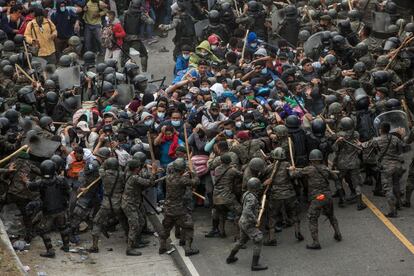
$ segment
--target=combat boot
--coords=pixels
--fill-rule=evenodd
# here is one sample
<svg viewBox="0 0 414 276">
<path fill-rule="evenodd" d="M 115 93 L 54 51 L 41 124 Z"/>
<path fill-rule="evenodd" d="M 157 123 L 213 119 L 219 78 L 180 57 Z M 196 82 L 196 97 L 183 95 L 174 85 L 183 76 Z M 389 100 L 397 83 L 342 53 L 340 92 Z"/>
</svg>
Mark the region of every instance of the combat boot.
<svg viewBox="0 0 414 276">
<path fill-rule="evenodd" d="M 321 249 L 321 247 L 319 241 L 317 241 L 313 240 L 312 244 L 310 244 L 306 245 L 306 248 L 309 249 L 317 250 Z"/>
<path fill-rule="evenodd" d="M 342 237 L 341 232 L 340 232 L 338 223 L 336 219 L 332 218 L 333 219 L 330 219 L 331 224 L 334 229 L 334 239 L 339 242 L 340 241 L 342 241 Z"/>
<path fill-rule="evenodd" d="M 133 248 L 133 246 L 134 242 L 132 240 L 128 239 L 127 247 L 126 251 L 126 255 L 129 256 L 140 256 L 143 254 L 135 248 Z"/>
<path fill-rule="evenodd" d="M 148 61 L 148 57 L 141 57 L 140 60 L 141 62 L 142 72 L 147 72 Z"/>
<path fill-rule="evenodd" d="M 199 250 L 195 248 L 192 248 L 192 239 L 188 239 L 186 240 L 185 249 L 185 256 L 190 256 L 195 255 L 199 253 Z"/>
<path fill-rule="evenodd" d="M 63 244 L 61 248 L 59 248 L 65 252 L 69 252 L 69 236 L 64 234 L 62 235 L 61 236 Z"/>
<path fill-rule="evenodd" d="M 342 188 L 338 190 L 338 195 L 339 199 L 338 206 L 341 208 L 345 207 L 345 192 Z"/>
<path fill-rule="evenodd" d="M 166 241 L 165 239 L 160 239 L 160 243 L 159 254 L 163 254 L 167 252 L 167 248 Z"/>
<path fill-rule="evenodd" d="M 267 270 L 268 268 L 267 266 L 260 264 L 259 263 L 260 255 L 253 255 L 251 269 L 252 271 L 256 271 Z"/>
<path fill-rule="evenodd" d="M 51 240 L 50 238 L 43 238 L 43 240 L 46 250 L 46 252 L 38 254 L 42 257 L 50 258 L 54 258 L 55 256 L 55 252 L 52 245 Z"/>
<path fill-rule="evenodd" d="M 98 243 L 99 241 L 99 236 L 92 236 L 93 240 L 91 241 L 93 242 L 92 247 L 91 246 L 88 250 L 89 253 L 98 253 L 99 251 Z"/>
<path fill-rule="evenodd" d="M 219 226 L 219 220 L 217 219 L 213 219 L 212 224 L 212 230 L 204 236 L 207 238 L 213 238 L 220 237 L 220 232 L 218 228 Z"/>
<path fill-rule="evenodd" d="M 296 222 L 294 226 L 295 226 L 295 238 L 299 241 L 303 241 L 304 239 L 304 238 L 300 231 L 300 223 L 298 222 Z"/>
<path fill-rule="evenodd" d="M 237 249 L 233 249 L 228 257 L 227 256 L 226 263 L 229 264 L 236 262 L 239 259 L 236 256 L 236 255 L 238 252 L 238 250 Z"/>
<path fill-rule="evenodd" d="M 359 211 L 363 210 L 367 208 L 367 205 L 363 202 L 362 197 L 362 195 L 358 195 L 357 198 L 357 210 Z"/>
<path fill-rule="evenodd" d="M 269 229 L 269 236 L 267 241 L 263 242 L 263 245 L 266 246 L 275 246 L 277 245 L 277 241 L 275 237 L 275 230 L 273 229 Z"/>
<path fill-rule="evenodd" d="M 406 191 L 405 195 L 405 199 L 402 205 L 404 207 L 410 208 L 411 206 L 411 198 L 413 191 L 413 189 L 409 188 L 407 188 Z"/>
</svg>

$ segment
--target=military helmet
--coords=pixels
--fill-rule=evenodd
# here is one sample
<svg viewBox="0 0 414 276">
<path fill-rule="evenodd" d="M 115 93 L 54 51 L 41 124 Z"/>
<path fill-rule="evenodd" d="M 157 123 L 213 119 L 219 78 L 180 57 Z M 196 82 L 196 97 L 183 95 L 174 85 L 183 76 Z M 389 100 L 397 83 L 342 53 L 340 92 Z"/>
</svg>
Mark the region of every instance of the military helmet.
<svg viewBox="0 0 414 276">
<path fill-rule="evenodd" d="M 320 6 L 321 2 L 320 0 L 310 0 L 309 3 L 309 5 L 315 8 L 318 8 Z"/>
<path fill-rule="evenodd" d="M 350 10 L 348 13 L 348 17 L 352 20 L 354 21 L 360 19 L 360 12 L 358 10 L 354 9 Z"/>
<path fill-rule="evenodd" d="M 44 84 L 44 88 L 47 90 L 54 90 L 56 87 L 55 82 L 53 80 L 49 79 L 47 79 Z"/>
<path fill-rule="evenodd" d="M 211 10 L 210 12 L 209 10 L 208 16 L 209 22 L 212 24 L 218 24 L 220 21 L 220 15 L 219 11 L 215 10 Z"/>
<path fill-rule="evenodd" d="M 405 19 L 404 18 L 400 18 L 396 21 L 396 25 L 401 28 L 405 26 L 407 23 Z"/>
<path fill-rule="evenodd" d="M 385 51 L 389 51 L 393 49 L 397 49 L 401 43 L 399 39 L 400 38 L 395 37 L 391 37 L 387 39 L 383 47 L 384 52 Z"/>
<path fill-rule="evenodd" d="M 363 42 L 361 42 L 357 44 L 354 48 L 354 50 L 355 54 L 359 57 L 361 57 L 367 54 L 369 49 L 367 44 Z"/>
<path fill-rule="evenodd" d="M 301 30 L 298 35 L 298 40 L 302 42 L 303 42 L 307 41 L 311 34 L 310 33 L 308 30 Z"/>
<path fill-rule="evenodd" d="M 13 40 L 15 44 L 16 45 L 20 46 L 23 45 L 24 37 L 22 34 L 16 34 Z"/>
<path fill-rule="evenodd" d="M 2 131 L 3 132 L 8 130 L 9 128 L 10 123 L 8 119 L 5 117 L 0 117 L 0 128 Z"/>
<path fill-rule="evenodd" d="M 8 109 L 10 110 L 7 110 L 4 116 L 8 119 L 10 124 L 13 125 L 13 124 L 17 124 L 19 119 L 19 112 L 17 112 L 17 111 L 13 109 Z"/>
<path fill-rule="evenodd" d="M 127 163 L 128 168 L 131 170 L 138 169 L 136 168 L 141 168 L 143 164 L 143 163 L 138 160 L 134 159 L 130 160 Z"/>
<path fill-rule="evenodd" d="M 8 39 L 7 35 L 4 31 L 0 29 L 0 43 L 2 43 Z"/>
<path fill-rule="evenodd" d="M 222 162 L 224 164 L 230 164 L 232 160 L 230 154 L 228 153 L 226 153 L 220 156 L 221 163 Z"/>
<path fill-rule="evenodd" d="M 172 165 L 174 170 L 177 172 L 181 172 L 185 171 L 186 167 L 186 163 L 184 159 L 182 158 L 177 158 L 174 162 L 173 160 L 173 165 Z"/>
<path fill-rule="evenodd" d="M 139 66 L 135 63 L 131 62 L 129 62 L 124 65 L 125 71 L 128 74 L 130 74 L 130 72 L 134 72 L 134 70 L 139 70 Z M 132 77 L 131 75 L 130 77 Z"/>
<path fill-rule="evenodd" d="M 79 37 L 77 36 L 71 36 L 68 41 L 68 44 L 71 46 L 75 47 L 81 44 L 81 41 Z"/>
<path fill-rule="evenodd" d="M 92 65 L 95 64 L 95 60 L 96 58 L 95 53 L 91 51 L 88 51 L 84 53 L 83 57 L 84 63 L 88 65 Z"/>
<path fill-rule="evenodd" d="M 329 94 L 331 95 L 326 95 L 325 100 L 325 104 L 327 107 L 331 106 L 329 105 L 335 102 L 338 102 L 338 99 L 336 95 L 334 94 Z"/>
<path fill-rule="evenodd" d="M 276 160 L 285 160 L 286 158 L 286 154 L 285 150 L 281 147 L 278 147 L 274 149 L 271 152 L 271 157 Z"/>
<path fill-rule="evenodd" d="M 382 55 L 378 57 L 376 62 L 378 66 L 384 67 L 388 65 L 389 61 L 389 59 L 387 55 Z"/>
<path fill-rule="evenodd" d="M 331 66 L 332 66 L 337 64 L 337 59 L 334 55 L 330 54 L 327 54 L 329 55 L 326 55 L 324 59 L 325 63 L 326 63 Z"/>
<path fill-rule="evenodd" d="M 146 163 L 144 162 L 148 159 L 147 158 L 146 154 L 140 151 L 136 152 L 133 155 L 133 159 L 139 160 L 142 163 Z"/>
<path fill-rule="evenodd" d="M 284 137 L 288 135 L 288 130 L 286 126 L 284 125 L 278 125 L 274 127 L 273 130 L 279 137 Z"/>
<path fill-rule="evenodd" d="M 297 11 L 298 13 L 296 6 L 294 5 L 289 5 L 284 8 L 284 12 L 286 17 L 296 17 L 297 15 Z"/>
<path fill-rule="evenodd" d="M 314 149 L 310 152 L 309 156 L 309 160 L 312 161 L 321 161 L 323 160 L 323 156 L 322 152 L 318 149 Z"/>
<path fill-rule="evenodd" d="M 136 85 L 149 80 L 148 79 L 145 75 L 140 74 L 140 75 L 135 76 L 132 82 Z"/>
<path fill-rule="evenodd" d="M 130 154 L 133 156 L 135 153 L 140 152 L 143 150 L 143 145 L 140 143 L 132 145 L 132 147 L 130 149 Z"/>
<path fill-rule="evenodd" d="M 357 101 L 357 102 L 362 99 L 368 97 L 368 95 L 364 89 L 363 88 L 359 88 L 355 90 L 354 95 L 355 101 Z"/>
<path fill-rule="evenodd" d="M 98 63 L 96 66 L 96 72 L 99 74 L 103 74 L 106 68 L 108 67 L 106 63 Z"/>
<path fill-rule="evenodd" d="M 259 3 L 257 1 L 251 0 L 253 1 L 250 1 L 247 3 L 248 7 L 248 11 L 253 12 L 258 12 L 260 9 Z"/>
<path fill-rule="evenodd" d="M 324 136 L 326 129 L 326 125 L 325 121 L 320 118 L 316 118 L 316 119 L 312 121 L 311 126 L 312 132 L 316 137 L 320 137 Z"/>
<path fill-rule="evenodd" d="M 69 112 L 74 112 L 78 107 L 78 101 L 76 97 L 72 96 L 65 99 L 64 100 L 62 104 L 63 107 Z"/>
<path fill-rule="evenodd" d="M 338 114 L 342 112 L 342 106 L 341 104 L 337 102 L 334 102 L 330 104 L 328 108 L 328 114 L 331 115 Z"/>
<path fill-rule="evenodd" d="M 57 104 L 59 100 L 59 97 L 57 93 L 53 91 L 50 91 L 46 93 L 46 102 L 50 104 Z"/>
<path fill-rule="evenodd" d="M 337 9 L 332 9 L 334 8 L 330 9 L 329 9 L 327 14 L 333 19 L 336 19 L 338 14 L 336 10 Z"/>
<path fill-rule="evenodd" d="M 301 123 L 298 116 L 296 115 L 289 115 L 286 119 L 286 127 L 291 129 L 295 129 L 300 127 Z"/>
<path fill-rule="evenodd" d="M 117 159 L 113 157 L 109 157 L 111 158 L 106 159 L 103 165 L 103 168 L 106 170 L 118 170 L 119 166 L 119 163 Z"/>
<path fill-rule="evenodd" d="M 381 71 L 376 71 L 371 74 L 374 84 L 375 87 L 383 86 L 385 84 L 390 81 L 391 77 L 389 72 L 387 71 L 379 70 Z"/>
<path fill-rule="evenodd" d="M 68 55 L 62 55 L 59 59 L 59 65 L 63 67 L 70 67 L 72 62 L 72 58 Z"/>
<path fill-rule="evenodd" d="M 40 170 L 43 177 L 48 179 L 53 178 L 53 177 L 56 173 L 56 164 L 51 160 L 50 159 L 43 161 L 40 165 Z"/>
<path fill-rule="evenodd" d="M 63 169 L 65 164 L 65 162 L 61 156 L 56 154 L 55 154 L 49 159 L 54 162 L 56 166 L 56 170 L 59 171 Z"/>
<path fill-rule="evenodd" d="M 113 84 L 107 81 L 104 81 L 102 87 L 102 93 L 113 92 L 114 90 Z"/>
<path fill-rule="evenodd" d="M 3 51 L 12 52 L 16 51 L 15 50 L 15 45 L 14 41 L 10 40 L 6 40 L 3 44 Z"/>
<path fill-rule="evenodd" d="M 254 171 L 258 171 L 262 170 L 265 166 L 266 164 L 264 160 L 260 158 L 256 157 L 252 159 L 251 159 L 249 163 L 249 168 Z"/>
<path fill-rule="evenodd" d="M 108 159 L 111 155 L 111 150 L 107 147 L 100 147 L 95 154 L 97 156 L 103 159 Z"/>
<path fill-rule="evenodd" d="M 53 121 L 51 117 L 47 116 L 44 116 L 40 118 L 39 122 L 39 126 L 44 129 L 49 126 L 49 125 L 53 123 Z"/>
<path fill-rule="evenodd" d="M 10 59 L 8 59 L 11 64 L 14 65 L 18 63 L 19 61 L 19 54 L 13 54 L 8 58 Z"/>
<path fill-rule="evenodd" d="M 31 86 L 25 86 L 18 90 L 17 97 L 18 101 L 25 102 L 23 103 L 29 104 L 33 104 L 37 101 L 33 90 Z"/>
<path fill-rule="evenodd" d="M 14 74 L 15 70 L 13 66 L 11 65 L 4 65 L 6 66 L 2 67 L 2 71 L 4 75 L 8 77 L 12 77 Z"/>
<path fill-rule="evenodd" d="M 354 129 L 354 121 L 349 117 L 342 117 L 339 123 L 339 128 L 344 131 L 348 131 Z"/>
<path fill-rule="evenodd" d="M 115 69 L 117 68 L 117 63 L 119 62 L 115 59 L 109 59 L 104 62 L 108 67 L 111 67 Z"/>
<path fill-rule="evenodd" d="M 387 29 L 387 33 L 390 34 L 398 34 L 399 30 L 399 27 L 397 26 L 398 25 L 392 24 L 388 26 Z"/>
<path fill-rule="evenodd" d="M 333 44 L 339 46 L 343 46 L 347 43 L 345 37 L 339 34 L 337 35 L 335 35 L 332 39 Z M 348 22 L 349 24 L 349 21 L 345 20 L 347 21 L 342 21 L 344 22 Z M 346 27 L 345 25 L 344 27 Z"/>
<path fill-rule="evenodd" d="M 367 70 L 366 66 L 364 62 L 359 62 L 355 63 L 353 67 L 353 71 L 356 73 L 362 74 L 363 73 Z"/>
<path fill-rule="evenodd" d="M 246 185 L 248 190 L 252 191 L 256 191 L 261 189 L 262 188 L 262 184 L 260 180 L 258 178 L 254 177 L 253 177 L 248 180 Z"/>
<path fill-rule="evenodd" d="M 8 59 L 4 59 L 0 61 L 0 68 L 2 68 L 6 65 L 11 65 L 11 63 Z"/>
<path fill-rule="evenodd" d="M 103 75 L 106 76 L 110 74 L 112 74 L 116 72 L 116 70 L 112 67 L 106 67 L 103 72 Z"/>
<path fill-rule="evenodd" d="M 406 32 L 413 33 L 414 33 L 414 23 L 412 22 L 408 23 L 405 25 L 404 31 Z"/>
<path fill-rule="evenodd" d="M 391 98 L 387 100 L 385 104 L 386 109 L 390 111 L 393 110 L 397 110 L 401 109 L 401 103 L 398 99 L 394 98 Z"/>
</svg>

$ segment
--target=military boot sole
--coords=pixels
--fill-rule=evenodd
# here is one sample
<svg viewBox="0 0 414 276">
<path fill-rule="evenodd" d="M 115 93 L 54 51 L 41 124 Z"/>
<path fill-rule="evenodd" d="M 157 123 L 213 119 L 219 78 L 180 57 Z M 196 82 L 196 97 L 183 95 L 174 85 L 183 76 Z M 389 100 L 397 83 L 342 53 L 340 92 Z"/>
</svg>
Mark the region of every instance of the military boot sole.
<svg viewBox="0 0 414 276">
<path fill-rule="evenodd" d="M 99 248 L 97 248 L 91 247 L 93 248 L 89 248 L 88 251 L 90 253 L 99 253 Z"/>
<path fill-rule="evenodd" d="M 360 204 L 357 206 L 357 210 L 360 211 L 365 209 L 368 207 L 364 204 Z"/>
<path fill-rule="evenodd" d="M 259 265 L 257 266 L 252 266 L 251 269 L 253 271 L 259 271 L 266 270 L 269 268 L 266 266 Z"/>
<path fill-rule="evenodd" d="M 42 257 L 47 258 L 54 258 L 55 256 L 55 252 L 44 252 L 46 253 L 42 253 L 38 254 Z"/>
<path fill-rule="evenodd" d="M 388 218 L 397 218 L 398 216 L 396 212 L 391 212 L 387 214 L 384 215 Z"/>
<path fill-rule="evenodd" d="M 277 246 L 277 240 L 271 240 L 264 242 L 263 245 L 266 246 Z"/>
<path fill-rule="evenodd" d="M 229 264 L 234 263 L 239 260 L 238 259 L 237 257 L 236 257 L 229 257 L 226 259 L 226 263 Z"/>
<path fill-rule="evenodd" d="M 141 252 L 137 251 L 136 251 L 132 249 L 133 250 L 127 250 L 126 253 L 127 256 L 141 256 L 142 254 Z"/>
<path fill-rule="evenodd" d="M 167 251 L 167 249 L 161 248 L 160 247 L 159 252 L 160 256 L 161 254 L 165 254 Z"/>
<path fill-rule="evenodd" d="M 295 233 L 295 238 L 299 241 L 303 241 L 304 239 L 303 235 L 299 232 L 297 233 Z"/>
<path fill-rule="evenodd" d="M 315 250 L 320 250 L 321 248 L 320 244 L 313 244 L 309 245 L 306 245 L 307 250 L 308 249 Z"/>
<path fill-rule="evenodd" d="M 189 251 L 185 251 L 185 256 L 190 256 L 194 255 L 199 254 L 199 250 L 197 249 L 193 249 Z"/>
<path fill-rule="evenodd" d="M 339 242 L 340 241 L 342 241 L 342 235 L 340 234 L 335 234 L 334 237 L 335 240 Z"/>
</svg>

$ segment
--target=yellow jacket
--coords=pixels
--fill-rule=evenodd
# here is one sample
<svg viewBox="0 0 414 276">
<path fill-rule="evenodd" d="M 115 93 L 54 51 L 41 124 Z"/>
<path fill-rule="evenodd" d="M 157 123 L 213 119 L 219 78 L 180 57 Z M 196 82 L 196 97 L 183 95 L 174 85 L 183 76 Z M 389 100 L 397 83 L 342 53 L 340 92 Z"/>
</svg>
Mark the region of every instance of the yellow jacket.
<svg viewBox="0 0 414 276">
<path fill-rule="evenodd" d="M 54 40 L 57 36 L 57 31 L 55 26 L 51 20 L 44 18 L 41 28 L 40 28 L 35 19 L 34 19 L 28 23 L 24 35 L 27 43 L 32 44 L 34 39 L 39 42 L 39 49 L 38 56 L 48 56 L 56 52 Z"/>
</svg>

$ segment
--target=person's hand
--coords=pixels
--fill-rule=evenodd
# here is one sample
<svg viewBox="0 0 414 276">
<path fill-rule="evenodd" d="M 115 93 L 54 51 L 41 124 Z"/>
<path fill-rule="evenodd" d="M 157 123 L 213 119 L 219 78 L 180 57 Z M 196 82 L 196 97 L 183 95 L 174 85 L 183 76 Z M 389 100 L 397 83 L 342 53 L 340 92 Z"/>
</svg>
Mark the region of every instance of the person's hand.
<svg viewBox="0 0 414 276">
<path fill-rule="evenodd" d="M 115 90 L 112 96 L 113 97 L 117 97 L 119 94 L 117 90 Z"/>
<path fill-rule="evenodd" d="M 198 133 L 199 129 L 198 127 L 194 128 L 193 129 L 193 133 Z"/>
<path fill-rule="evenodd" d="M 269 178 L 265 180 L 263 184 L 266 186 L 270 185 L 272 183 L 272 179 Z"/>
<path fill-rule="evenodd" d="M 103 134 L 100 134 L 99 138 L 99 142 L 103 143 L 104 142 L 106 137 L 105 133 L 101 133 Z"/>
<path fill-rule="evenodd" d="M 288 171 L 292 171 L 296 170 L 296 167 L 292 165 L 288 168 L 290 170 Z"/>
<path fill-rule="evenodd" d="M 405 88 L 405 85 L 403 84 L 394 89 L 395 92 L 399 92 Z"/>
<path fill-rule="evenodd" d="M 80 187 L 78 190 L 79 193 L 84 193 L 85 190 L 86 192 L 86 188 L 84 187 Z"/>
<path fill-rule="evenodd" d="M 158 172 L 158 168 L 156 164 L 157 163 L 152 163 L 152 167 L 151 168 L 152 174 L 156 174 Z"/>
<path fill-rule="evenodd" d="M 29 179 L 27 174 L 21 174 L 20 176 L 20 180 L 24 183 L 26 184 L 29 183 Z"/>
<path fill-rule="evenodd" d="M 311 81 L 311 82 L 313 85 L 317 85 L 321 83 L 321 80 L 317 78 L 313 78 Z"/>
<path fill-rule="evenodd" d="M 164 134 L 165 134 L 166 126 L 165 125 L 161 128 L 161 132 Z"/>
<path fill-rule="evenodd" d="M 8 172 L 15 172 L 16 170 L 16 164 L 14 163 L 10 163 L 8 167 Z"/>
<path fill-rule="evenodd" d="M 80 25 L 79 21 L 76 21 L 74 27 L 74 31 L 75 33 L 79 33 L 80 31 Z"/>
<path fill-rule="evenodd" d="M 405 129 L 401 127 L 398 127 L 395 131 L 396 133 L 400 135 L 400 137 L 404 137 L 406 133 Z"/>
<path fill-rule="evenodd" d="M 337 138 L 336 142 L 340 142 L 344 140 L 344 137 L 341 136 Z"/>
</svg>

